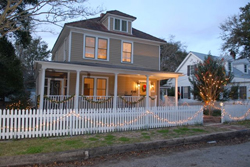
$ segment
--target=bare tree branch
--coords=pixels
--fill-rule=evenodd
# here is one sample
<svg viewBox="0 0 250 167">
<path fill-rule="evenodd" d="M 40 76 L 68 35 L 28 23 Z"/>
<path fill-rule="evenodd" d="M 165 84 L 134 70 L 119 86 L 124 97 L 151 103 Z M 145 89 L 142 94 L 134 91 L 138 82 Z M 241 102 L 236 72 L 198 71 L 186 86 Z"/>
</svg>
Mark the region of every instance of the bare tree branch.
<svg viewBox="0 0 250 167">
<path fill-rule="evenodd" d="M 59 26 L 63 26 L 60 24 L 70 19 L 79 18 L 77 17 L 82 17 L 86 18 L 86 17 L 94 15 L 102 11 L 100 8 L 93 10 L 85 6 L 85 2 L 88 0 L 36 0 L 32 3 L 27 3 L 23 0 L 6 0 L 0 3 L 0 38 L 10 32 L 14 32 L 23 28 L 21 22 L 25 22 L 27 19 L 31 19 L 35 25 L 46 23 L 50 23 Z M 20 6 L 24 7 L 23 10 L 20 10 Z"/>
</svg>

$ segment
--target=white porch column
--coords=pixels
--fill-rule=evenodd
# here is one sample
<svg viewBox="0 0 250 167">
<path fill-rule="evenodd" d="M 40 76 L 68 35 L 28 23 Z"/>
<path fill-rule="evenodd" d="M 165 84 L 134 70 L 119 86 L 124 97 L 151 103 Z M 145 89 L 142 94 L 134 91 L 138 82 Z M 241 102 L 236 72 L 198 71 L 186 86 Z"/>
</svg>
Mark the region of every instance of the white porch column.
<svg viewBox="0 0 250 167">
<path fill-rule="evenodd" d="M 117 89 L 118 85 L 117 87 L 118 83 L 118 73 L 115 73 L 114 87 L 114 91 L 113 104 L 113 109 L 116 109 L 117 105 Z"/>
<path fill-rule="evenodd" d="M 178 106 L 178 77 L 176 77 L 175 80 L 175 106 Z"/>
<path fill-rule="evenodd" d="M 79 88 L 80 74 L 80 70 L 77 70 L 76 73 L 76 79 L 75 94 L 75 98 L 74 109 L 77 110 L 78 109 L 78 105 L 79 93 Z"/>
<path fill-rule="evenodd" d="M 69 95 L 70 81 L 70 72 L 68 70 L 67 75 L 67 95 Z"/>
<path fill-rule="evenodd" d="M 149 77 L 150 76 L 146 75 L 147 79 L 146 80 L 146 111 L 149 107 Z"/>
<path fill-rule="evenodd" d="M 39 106 L 39 110 L 43 110 L 44 96 L 44 87 L 45 83 L 44 85 L 45 79 L 45 72 L 46 68 L 41 68 L 41 71 L 39 72 L 41 76 L 40 85 L 39 83 L 40 89 L 40 99 L 39 103 L 40 101 Z"/>
</svg>

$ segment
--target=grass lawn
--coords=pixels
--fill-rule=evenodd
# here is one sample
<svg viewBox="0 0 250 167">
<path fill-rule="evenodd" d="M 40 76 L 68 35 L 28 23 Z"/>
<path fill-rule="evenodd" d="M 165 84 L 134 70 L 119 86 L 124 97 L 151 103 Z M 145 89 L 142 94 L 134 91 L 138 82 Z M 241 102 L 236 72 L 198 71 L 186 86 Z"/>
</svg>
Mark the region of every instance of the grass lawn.
<svg viewBox="0 0 250 167">
<path fill-rule="evenodd" d="M 241 122 L 226 123 L 220 126 L 203 126 L 199 125 L 193 126 L 187 126 L 173 127 L 134 131 L 118 132 L 99 134 L 83 135 L 70 137 L 70 136 L 59 137 L 41 138 L 28 139 L 0 141 L 0 156 L 9 156 L 27 154 L 43 153 L 64 151 L 68 150 L 83 149 L 121 144 L 125 144 L 141 142 L 160 140 L 196 135 L 217 132 L 230 130 L 226 127 L 233 126 L 239 126 L 243 127 L 250 128 L 250 121 L 239 121 Z"/>
</svg>

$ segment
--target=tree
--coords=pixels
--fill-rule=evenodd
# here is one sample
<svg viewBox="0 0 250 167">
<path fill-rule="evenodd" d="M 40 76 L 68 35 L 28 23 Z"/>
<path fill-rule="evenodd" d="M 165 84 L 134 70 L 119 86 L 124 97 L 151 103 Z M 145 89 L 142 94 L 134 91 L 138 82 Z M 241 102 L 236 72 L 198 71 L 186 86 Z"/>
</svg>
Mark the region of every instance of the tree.
<svg viewBox="0 0 250 167">
<path fill-rule="evenodd" d="M 185 46 L 179 41 L 176 42 L 172 39 L 174 39 L 174 36 L 170 36 L 170 39 L 168 43 L 167 41 L 167 44 L 161 46 L 161 70 L 163 71 L 167 71 L 174 72 L 181 62 L 183 61 L 187 54 L 186 49 L 185 51 L 186 46 Z"/>
<path fill-rule="evenodd" d="M 209 112 L 210 116 L 212 114 L 211 111 L 211 107 L 219 96 L 221 92 L 223 92 L 226 85 L 232 81 L 233 77 L 234 76 L 230 73 L 231 72 L 227 73 L 223 64 L 223 60 L 220 60 L 216 58 L 212 58 L 210 54 L 205 58 L 204 62 L 202 62 L 198 63 L 195 69 L 194 74 L 193 76 L 189 77 L 189 80 L 193 87 L 193 90 L 198 90 L 200 98 L 206 103 L 204 104 L 210 107 Z"/>
<path fill-rule="evenodd" d="M 228 18 L 225 22 L 220 25 L 220 29 L 222 30 L 221 37 L 220 35 L 221 38 L 224 42 L 222 46 L 222 50 L 225 51 L 229 50 L 231 52 L 239 53 L 241 58 L 250 57 L 250 3 L 249 3 L 244 7 L 239 9 L 241 13 L 238 15 L 234 15 Z"/>
<path fill-rule="evenodd" d="M 15 52 L 15 50 L 11 43 L 5 37 L 1 38 L 0 39 L 0 70 L 0 97 L 4 99 L 10 95 L 19 93 L 19 92 L 23 90 L 23 79 L 22 68 L 20 60 L 16 57 Z"/>
<path fill-rule="evenodd" d="M 39 61 L 48 60 L 48 59 L 50 56 L 50 50 L 48 50 L 48 45 L 39 37 L 40 38 L 32 39 L 29 45 L 28 44 L 26 48 L 24 48 L 22 44 L 18 43 L 16 43 L 15 48 L 16 46 L 16 51 L 17 55 L 21 61 L 23 65 L 24 69 L 23 74 L 24 72 L 24 82 L 26 86 L 26 87 L 31 88 L 35 86 L 34 83 L 35 83 L 34 76 L 34 70 L 33 66 L 35 61 Z"/>
<path fill-rule="evenodd" d="M 59 23 L 71 19 L 79 17 L 85 17 L 96 14 L 98 12 L 91 11 L 91 9 L 84 6 L 86 0 L 0 0 L 0 38 L 4 36 L 10 32 L 15 32 L 19 30 L 24 32 L 32 27 L 28 26 L 24 26 L 27 22 L 35 25 L 43 23 L 50 23 L 55 25 L 59 25 Z M 99 13 L 102 10 L 98 10 Z"/>
</svg>

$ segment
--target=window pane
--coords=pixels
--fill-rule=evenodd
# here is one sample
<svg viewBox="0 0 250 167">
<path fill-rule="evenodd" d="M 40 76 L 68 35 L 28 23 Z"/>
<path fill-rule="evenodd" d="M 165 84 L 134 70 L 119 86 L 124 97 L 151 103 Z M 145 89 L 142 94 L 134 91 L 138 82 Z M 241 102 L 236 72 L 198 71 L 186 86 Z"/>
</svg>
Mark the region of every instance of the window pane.
<svg viewBox="0 0 250 167">
<path fill-rule="evenodd" d="M 107 59 L 107 40 L 105 39 L 99 39 L 98 44 L 98 59 Z"/>
<path fill-rule="evenodd" d="M 95 38 L 91 37 L 86 37 L 86 46 L 91 47 L 95 47 Z"/>
<path fill-rule="evenodd" d="M 94 94 L 94 78 L 84 78 L 84 95 L 87 96 L 93 96 Z"/>
<path fill-rule="evenodd" d="M 97 82 L 97 94 L 95 95 L 100 96 L 106 96 L 106 81 L 107 83 L 106 79 L 99 79 L 98 77 Z"/>
<path fill-rule="evenodd" d="M 90 48 L 86 47 L 85 52 L 85 57 L 92 58 L 94 58 L 94 54 L 95 50 L 94 48 Z"/>
<path fill-rule="evenodd" d="M 98 48 L 107 49 L 107 40 L 105 39 L 99 39 L 98 42 Z"/>
<path fill-rule="evenodd" d="M 122 31 L 127 31 L 127 22 L 126 21 L 122 21 Z"/>
<path fill-rule="evenodd" d="M 107 50 L 105 49 L 98 49 L 98 59 L 107 59 Z"/>
<path fill-rule="evenodd" d="M 119 19 L 115 19 L 115 30 L 120 30 L 120 20 Z"/>
<path fill-rule="evenodd" d="M 123 51 L 126 52 L 131 52 L 131 43 L 123 43 Z"/>
<path fill-rule="evenodd" d="M 131 62 L 131 53 L 129 53 L 123 52 L 123 57 L 122 61 L 127 62 Z"/>
</svg>

